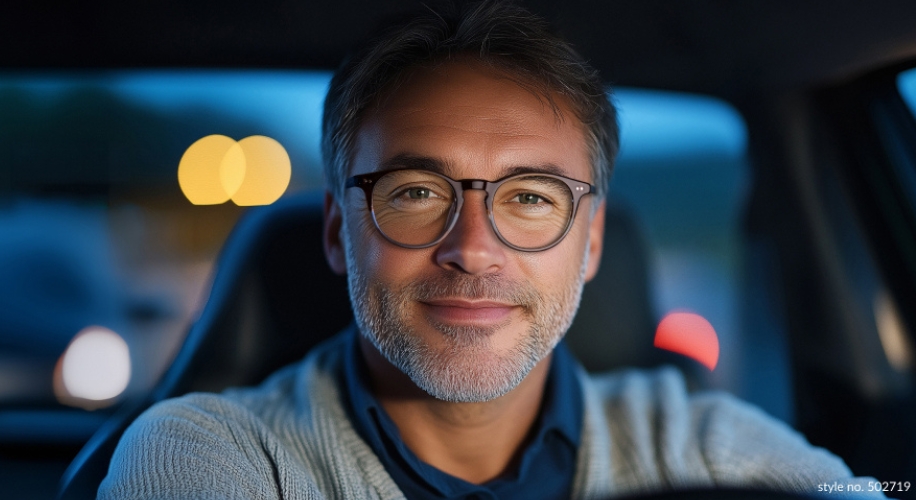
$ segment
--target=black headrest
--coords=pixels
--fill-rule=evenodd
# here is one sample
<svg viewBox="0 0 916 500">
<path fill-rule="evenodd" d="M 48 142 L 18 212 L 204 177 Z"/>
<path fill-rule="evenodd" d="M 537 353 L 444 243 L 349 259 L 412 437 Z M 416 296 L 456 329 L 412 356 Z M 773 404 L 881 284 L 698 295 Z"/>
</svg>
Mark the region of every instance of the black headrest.
<svg viewBox="0 0 916 500">
<path fill-rule="evenodd" d="M 605 230 L 603 242 L 603 253 L 598 273 L 584 288 L 580 308 L 566 338 L 566 342 L 582 364 L 590 371 L 604 371 L 625 366 L 654 366 L 668 359 L 653 346 L 656 317 L 652 307 L 647 249 L 638 226 L 629 212 L 621 205 L 608 203 L 605 216 Z"/>
<path fill-rule="evenodd" d="M 278 368 L 301 359 L 310 348 L 345 327 L 351 320 L 346 278 L 332 273 L 326 263 L 321 236 L 323 221 L 322 209 L 323 195 L 317 192 L 283 199 L 272 205 L 250 210 L 238 223 L 219 256 L 209 298 L 174 362 L 157 390 L 156 397 L 169 397 L 193 391 L 219 391 L 230 386 L 255 384 Z"/>
</svg>

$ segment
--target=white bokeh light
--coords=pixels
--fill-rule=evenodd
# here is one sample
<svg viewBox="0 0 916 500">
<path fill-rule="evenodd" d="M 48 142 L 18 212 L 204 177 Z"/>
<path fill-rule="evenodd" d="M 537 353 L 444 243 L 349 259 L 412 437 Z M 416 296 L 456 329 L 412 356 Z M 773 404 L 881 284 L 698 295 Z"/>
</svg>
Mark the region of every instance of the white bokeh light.
<svg viewBox="0 0 916 500">
<path fill-rule="evenodd" d="M 64 386 L 69 394 L 74 397 L 98 401 L 110 399 L 118 396 L 127 388 L 131 374 L 131 366 L 128 345 L 121 336 L 109 329 L 99 326 L 86 327 L 76 335 L 64 354 L 61 367 Z"/>
</svg>

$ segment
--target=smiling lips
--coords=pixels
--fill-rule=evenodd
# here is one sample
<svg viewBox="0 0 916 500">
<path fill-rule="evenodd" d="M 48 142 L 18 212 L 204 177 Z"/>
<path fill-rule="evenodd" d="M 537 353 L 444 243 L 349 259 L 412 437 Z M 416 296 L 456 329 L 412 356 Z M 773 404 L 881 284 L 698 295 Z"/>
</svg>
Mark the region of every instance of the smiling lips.
<svg viewBox="0 0 916 500">
<path fill-rule="evenodd" d="M 468 325 L 491 324 L 505 321 L 517 305 L 493 301 L 480 301 L 460 299 L 439 299 L 421 302 L 430 316 L 440 322 L 450 324 L 461 324 Z"/>
</svg>

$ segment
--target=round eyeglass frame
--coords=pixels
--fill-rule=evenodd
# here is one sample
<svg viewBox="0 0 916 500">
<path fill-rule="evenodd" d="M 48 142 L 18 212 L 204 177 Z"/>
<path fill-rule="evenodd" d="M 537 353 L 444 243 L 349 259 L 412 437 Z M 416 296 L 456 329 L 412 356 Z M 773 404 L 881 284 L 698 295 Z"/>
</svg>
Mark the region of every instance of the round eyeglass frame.
<svg viewBox="0 0 916 500">
<path fill-rule="evenodd" d="M 485 201 L 488 216 L 492 229 L 501 242 L 514 250 L 526 252 L 535 252 L 547 250 L 560 243 L 570 231 L 577 213 L 580 200 L 583 196 L 596 193 L 595 185 L 558 175 L 535 171 L 515 173 L 493 181 L 477 179 L 466 179 L 456 180 L 435 171 L 413 168 L 387 170 L 352 176 L 345 181 L 345 188 L 357 187 L 362 189 L 375 227 L 386 240 L 400 247 L 412 249 L 428 248 L 438 244 L 447 237 L 457 221 L 463 206 L 465 191 L 473 189 L 483 190 L 487 193 Z M 456 195 L 451 207 L 448 220 L 440 236 L 430 243 L 419 245 L 405 244 L 394 240 L 382 230 L 376 218 L 372 197 L 373 190 L 378 180 L 390 173 L 405 170 L 418 170 L 441 178 L 450 184 Z M 496 192 L 502 184 L 517 177 L 535 175 L 559 180 L 567 186 L 572 197 L 573 205 L 564 230 L 555 240 L 544 246 L 533 248 L 521 248 L 507 241 L 500 232 L 494 219 L 492 203 Z"/>
</svg>

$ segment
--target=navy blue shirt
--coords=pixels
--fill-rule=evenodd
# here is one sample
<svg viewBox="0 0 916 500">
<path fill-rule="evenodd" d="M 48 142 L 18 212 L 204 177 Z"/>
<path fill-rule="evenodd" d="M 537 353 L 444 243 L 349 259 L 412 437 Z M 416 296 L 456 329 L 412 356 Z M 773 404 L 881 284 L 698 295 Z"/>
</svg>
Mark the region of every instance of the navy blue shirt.
<svg viewBox="0 0 916 500">
<path fill-rule="evenodd" d="M 351 418 L 357 431 L 370 446 L 397 485 L 409 499 L 564 499 L 570 497 L 583 421 L 583 401 L 580 384 L 576 374 L 576 361 L 562 342 L 555 348 L 547 377 L 541 413 L 534 423 L 533 437 L 523 453 L 517 471 L 481 485 L 476 485 L 441 471 L 421 461 L 403 442 L 397 427 L 371 392 L 366 364 L 359 350 L 357 339 L 358 333 L 354 327 L 349 348 L 350 354 L 344 357 L 344 376 Z"/>
</svg>

